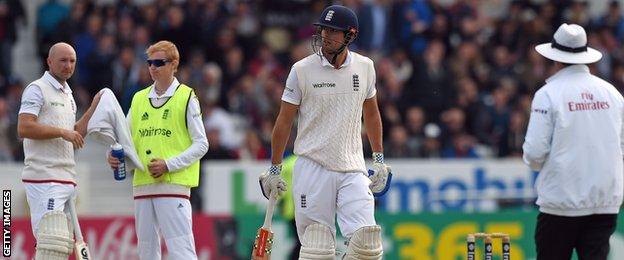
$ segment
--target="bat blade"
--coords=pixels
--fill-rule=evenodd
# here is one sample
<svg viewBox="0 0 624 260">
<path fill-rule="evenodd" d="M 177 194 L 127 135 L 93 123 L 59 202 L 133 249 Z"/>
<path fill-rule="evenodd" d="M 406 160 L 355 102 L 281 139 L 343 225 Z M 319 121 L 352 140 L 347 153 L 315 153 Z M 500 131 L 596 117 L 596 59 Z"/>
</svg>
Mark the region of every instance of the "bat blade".
<svg viewBox="0 0 624 260">
<path fill-rule="evenodd" d="M 270 194 L 269 201 L 267 207 L 264 223 L 260 229 L 258 229 L 254 244 L 252 251 L 252 260 L 269 260 L 273 243 L 273 233 L 271 230 L 271 224 L 272 220 L 273 212 L 277 199 L 278 195 L 276 191 L 275 191 Z"/>
<path fill-rule="evenodd" d="M 264 228 L 260 228 L 257 233 L 254 245 L 252 257 L 253 260 L 269 260 L 272 248 L 273 242 L 273 233 L 271 230 Z"/>
</svg>

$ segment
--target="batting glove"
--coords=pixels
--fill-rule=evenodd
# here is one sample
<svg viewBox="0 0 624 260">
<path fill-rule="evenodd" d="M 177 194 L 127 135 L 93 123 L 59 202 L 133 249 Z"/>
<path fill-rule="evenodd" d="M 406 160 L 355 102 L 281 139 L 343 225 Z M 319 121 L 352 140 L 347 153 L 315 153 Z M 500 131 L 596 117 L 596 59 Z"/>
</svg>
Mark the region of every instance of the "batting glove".
<svg viewBox="0 0 624 260">
<path fill-rule="evenodd" d="M 383 153 L 373 153 L 373 162 L 372 169 L 368 169 L 368 176 L 371 181 L 369 187 L 373 193 L 376 198 L 385 194 L 389 188 L 391 182 L 392 176 L 391 167 L 384 163 L 384 157 Z"/>
<path fill-rule="evenodd" d="M 262 192 L 264 196 L 268 199 L 270 194 L 274 191 L 278 191 L 278 196 L 281 196 L 287 189 L 287 185 L 283 178 L 280 176 L 281 172 L 282 165 L 281 164 L 277 165 L 271 165 L 268 171 L 263 172 L 259 177 L 259 181 Z"/>
</svg>

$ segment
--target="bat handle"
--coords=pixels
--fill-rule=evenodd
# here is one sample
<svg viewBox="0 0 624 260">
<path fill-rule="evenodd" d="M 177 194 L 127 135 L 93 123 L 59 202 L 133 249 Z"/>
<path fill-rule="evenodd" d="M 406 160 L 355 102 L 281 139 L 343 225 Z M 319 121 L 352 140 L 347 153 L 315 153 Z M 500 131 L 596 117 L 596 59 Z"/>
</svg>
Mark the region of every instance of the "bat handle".
<svg viewBox="0 0 624 260">
<path fill-rule="evenodd" d="M 273 191 L 270 195 L 269 200 L 267 207 L 263 228 L 265 228 L 270 229 L 271 227 L 273 213 L 275 205 L 277 201 L 277 197 L 278 197 L 277 191 Z"/>
<path fill-rule="evenodd" d="M 84 241 L 78 220 L 78 218 L 75 206 L 75 198 L 72 198 L 67 201 L 72 221 L 72 223 L 74 227 L 74 234 L 77 242 L 78 241 Z"/>
</svg>

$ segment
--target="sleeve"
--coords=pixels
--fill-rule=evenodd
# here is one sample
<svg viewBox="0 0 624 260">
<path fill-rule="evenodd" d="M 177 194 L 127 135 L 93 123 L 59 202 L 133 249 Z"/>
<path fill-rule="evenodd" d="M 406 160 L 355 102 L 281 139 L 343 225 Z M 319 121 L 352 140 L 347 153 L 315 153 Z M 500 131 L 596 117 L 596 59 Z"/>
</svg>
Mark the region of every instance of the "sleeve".
<svg viewBox="0 0 624 260">
<path fill-rule="evenodd" d="M 130 107 L 128 110 L 128 112 L 126 116 L 126 120 L 128 124 L 129 129 L 132 129 L 132 125 L 131 112 L 132 108 Z"/>
<path fill-rule="evenodd" d="M 371 61 L 371 66 L 370 66 L 368 78 L 369 78 L 369 86 L 367 86 L 367 94 L 366 99 L 369 99 L 375 96 L 376 94 L 376 72 L 374 68 L 374 66 Z"/>
<path fill-rule="evenodd" d="M 22 95 L 21 104 L 19 114 L 25 113 L 32 114 L 38 116 L 39 113 L 44 103 L 44 100 L 42 92 L 39 86 L 32 84 L 31 83 L 24 91 Z"/>
<path fill-rule="evenodd" d="M 296 105 L 299 105 L 301 101 L 302 97 L 302 92 L 300 87 L 299 87 L 297 74 L 294 68 L 295 67 L 293 67 L 290 72 L 286 81 L 285 88 L 282 96 L 282 100 L 289 103 Z"/>
<path fill-rule="evenodd" d="M 531 106 L 531 111 L 530 118 L 523 148 L 523 160 L 533 171 L 540 171 L 550 152 L 553 132 L 554 130 L 554 117 L 551 103 L 546 93 L 542 91 L 538 91 L 535 96 Z"/>
<path fill-rule="evenodd" d="M 187 124 L 192 143 L 187 149 L 178 156 L 165 160 L 167 167 L 170 172 L 176 171 L 185 168 L 198 161 L 205 155 L 209 147 L 202 118 L 201 109 L 198 99 L 194 92 L 193 92 L 188 103 L 187 112 Z"/>
<path fill-rule="evenodd" d="M 623 101 L 621 97 L 620 99 L 621 107 L 622 107 L 620 112 L 621 116 L 622 123 L 620 133 L 620 142 L 621 150 L 624 154 L 624 99 Z"/>
</svg>

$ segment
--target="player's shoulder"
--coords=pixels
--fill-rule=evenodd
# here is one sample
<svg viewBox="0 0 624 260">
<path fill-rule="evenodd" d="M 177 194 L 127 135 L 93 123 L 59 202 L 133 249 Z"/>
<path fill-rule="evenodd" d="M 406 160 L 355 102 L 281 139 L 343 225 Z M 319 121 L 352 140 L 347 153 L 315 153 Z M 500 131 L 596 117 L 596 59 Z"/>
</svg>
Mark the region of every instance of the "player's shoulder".
<svg viewBox="0 0 624 260">
<path fill-rule="evenodd" d="M 192 87 L 183 83 L 181 83 L 179 87 L 181 91 L 182 89 L 185 93 L 189 92 L 194 93 L 195 91 L 196 90 Z"/>
<path fill-rule="evenodd" d="M 373 60 L 370 58 L 354 51 L 350 51 L 352 59 L 352 62 L 373 66 L 374 64 Z"/>
<path fill-rule="evenodd" d="M 354 51 L 350 51 L 351 60 L 351 64 L 357 68 L 362 68 L 367 70 L 368 71 L 374 71 L 374 63 L 372 59 L 368 57 Z"/>
<path fill-rule="evenodd" d="M 140 97 L 145 96 L 145 97 L 148 96 L 150 90 L 152 85 L 150 85 L 140 90 L 135 93 L 134 94 L 132 98 L 132 102 L 133 102 Z"/>
<path fill-rule="evenodd" d="M 320 61 L 320 57 L 317 55 L 319 54 L 311 54 L 306 57 L 298 61 L 293 64 L 293 69 L 298 69 L 314 65 L 314 63 L 319 63 Z"/>
<path fill-rule="evenodd" d="M 22 94 L 23 96 L 27 95 L 31 95 L 33 94 L 38 95 L 42 95 L 43 90 L 42 87 L 45 86 L 46 82 L 41 78 L 31 82 L 22 90 Z"/>
</svg>

